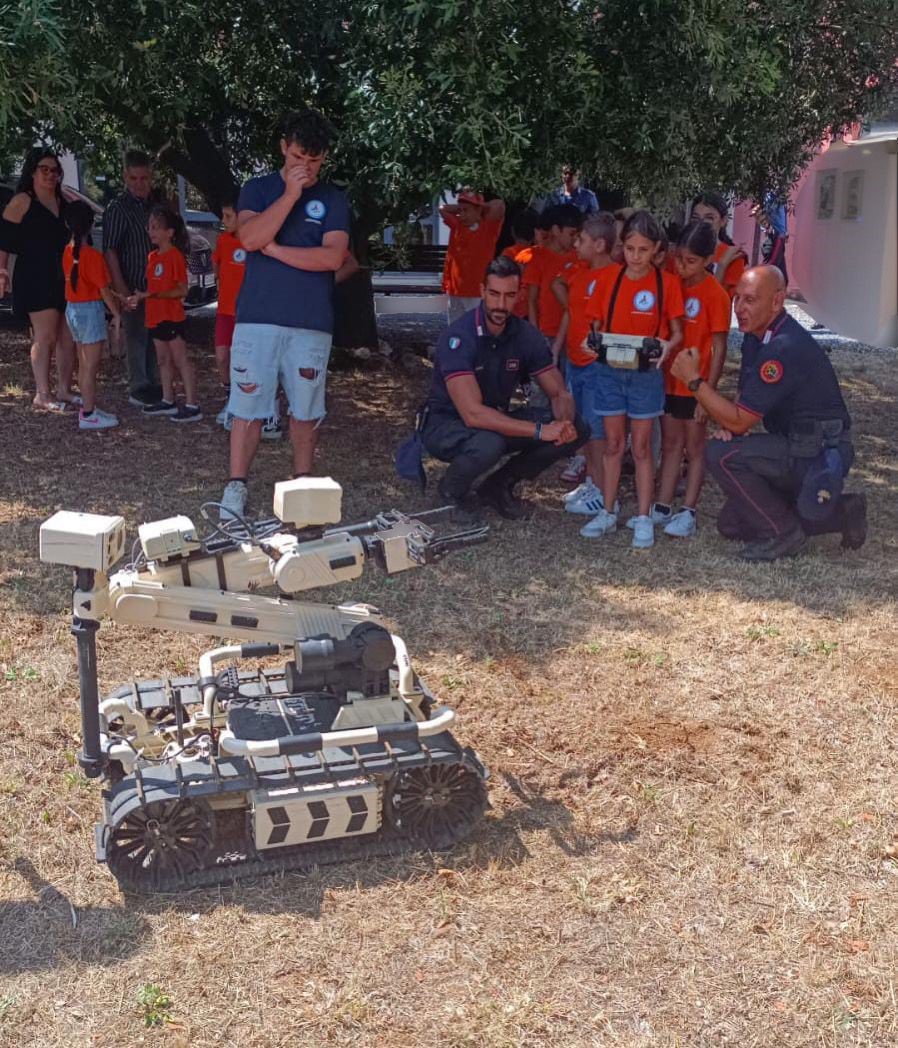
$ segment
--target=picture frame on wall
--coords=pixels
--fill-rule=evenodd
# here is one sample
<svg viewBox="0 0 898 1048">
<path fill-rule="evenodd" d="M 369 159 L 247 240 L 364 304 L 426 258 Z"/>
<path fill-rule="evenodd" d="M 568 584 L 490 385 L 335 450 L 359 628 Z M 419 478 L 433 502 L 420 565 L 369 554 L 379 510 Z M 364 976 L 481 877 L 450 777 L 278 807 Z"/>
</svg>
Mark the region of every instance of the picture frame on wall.
<svg viewBox="0 0 898 1048">
<path fill-rule="evenodd" d="M 843 182 L 841 219 L 848 221 L 856 221 L 860 219 L 862 214 L 864 178 L 865 171 L 861 170 L 845 172 Z"/>
<path fill-rule="evenodd" d="M 824 221 L 832 219 L 835 212 L 837 177 L 837 169 L 827 169 L 818 172 L 816 184 L 816 216 L 818 220 Z"/>
</svg>

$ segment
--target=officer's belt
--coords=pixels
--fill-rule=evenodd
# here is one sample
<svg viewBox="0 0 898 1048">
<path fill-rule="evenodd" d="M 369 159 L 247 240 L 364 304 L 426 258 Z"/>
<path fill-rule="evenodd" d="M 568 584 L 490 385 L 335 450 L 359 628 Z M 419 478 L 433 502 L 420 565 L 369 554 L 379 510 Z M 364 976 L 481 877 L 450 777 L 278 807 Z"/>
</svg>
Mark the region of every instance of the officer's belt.
<svg viewBox="0 0 898 1048">
<path fill-rule="evenodd" d="M 830 419 L 826 420 L 794 420 L 790 426 L 788 434 L 790 455 L 802 458 L 813 458 L 824 448 L 838 448 L 839 444 L 850 439 L 850 431 L 842 419 Z"/>
</svg>

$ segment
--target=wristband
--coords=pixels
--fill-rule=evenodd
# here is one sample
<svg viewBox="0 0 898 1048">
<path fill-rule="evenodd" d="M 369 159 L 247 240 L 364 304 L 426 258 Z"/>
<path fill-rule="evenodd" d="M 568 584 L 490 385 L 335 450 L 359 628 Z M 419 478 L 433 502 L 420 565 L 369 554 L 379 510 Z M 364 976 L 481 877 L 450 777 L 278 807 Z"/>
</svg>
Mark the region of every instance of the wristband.
<svg viewBox="0 0 898 1048">
<path fill-rule="evenodd" d="M 537 421 L 535 425 L 535 430 L 534 439 L 541 440 L 542 422 Z"/>
</svg>

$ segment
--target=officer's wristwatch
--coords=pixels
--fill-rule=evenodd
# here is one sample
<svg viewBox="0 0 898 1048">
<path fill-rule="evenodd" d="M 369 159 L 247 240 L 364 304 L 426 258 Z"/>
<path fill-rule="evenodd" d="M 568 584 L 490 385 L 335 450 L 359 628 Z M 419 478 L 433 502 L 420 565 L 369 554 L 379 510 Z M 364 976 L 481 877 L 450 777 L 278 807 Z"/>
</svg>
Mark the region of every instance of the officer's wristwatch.
<svg viewBox="0 0 898 1048">
<path fill-rule="evenodd" d="M 698 388 L 705 380 L 701 377 L 697 377 L 687 383 L 687 387 L 689 391 L 693 393 L 697 392 Z"/>
</svg>

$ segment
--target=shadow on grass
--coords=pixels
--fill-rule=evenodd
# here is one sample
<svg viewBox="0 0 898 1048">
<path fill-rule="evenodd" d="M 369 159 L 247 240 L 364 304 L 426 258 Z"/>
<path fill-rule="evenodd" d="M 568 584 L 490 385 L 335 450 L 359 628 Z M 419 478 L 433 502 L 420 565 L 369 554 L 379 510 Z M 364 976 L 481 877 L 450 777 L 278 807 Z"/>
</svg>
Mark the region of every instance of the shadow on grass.
<svg viewBox="0 0 898 1048">
<path fill-rule="evenodd" d="M 149 933 L 149 926 L 145 920 L 126 906 L 75 907 L 65 895 L 39 875 L 30 860 L 20 856 L 10 867 L 20 876 L 31 893 L 29 898 L 0 900 L 0 975 L 12 975 L 24 972 L 47 970 L 57 966 L 79 962 L 91 965 L 112 965 L 140 950 Z"/>
</svg>

